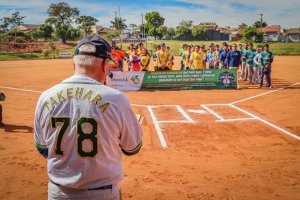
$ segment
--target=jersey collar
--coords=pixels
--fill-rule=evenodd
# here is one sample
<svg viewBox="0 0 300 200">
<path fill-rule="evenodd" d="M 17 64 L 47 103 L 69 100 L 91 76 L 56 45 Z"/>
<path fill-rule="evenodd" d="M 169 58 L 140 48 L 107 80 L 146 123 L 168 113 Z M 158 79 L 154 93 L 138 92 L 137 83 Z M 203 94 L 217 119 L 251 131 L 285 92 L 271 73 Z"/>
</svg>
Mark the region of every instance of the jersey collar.
<svg viewBox="0 0 300 200">
<path fill-rule="evenodd" d="M 74 75 L 69 78 L 61 82 L 62 84 L 66 84 L 70 83 L 75 84 L 94 84 L 101 85 L 103 84 L 99 82 L 88 76 L 84 75 Z"/>
</svg>

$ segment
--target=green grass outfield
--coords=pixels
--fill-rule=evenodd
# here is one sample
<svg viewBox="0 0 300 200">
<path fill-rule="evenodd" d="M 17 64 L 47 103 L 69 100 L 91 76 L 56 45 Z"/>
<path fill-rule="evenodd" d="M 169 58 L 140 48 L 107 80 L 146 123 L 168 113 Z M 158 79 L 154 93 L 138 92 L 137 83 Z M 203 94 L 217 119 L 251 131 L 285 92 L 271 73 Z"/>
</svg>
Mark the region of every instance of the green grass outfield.
<svg viewBox="0 0 300 200">
<path fill-rule="evenodd" d="M 55 52 L 51 51 L 48 51 L 50 52 L 46 54 L 43 52 L 25 53 L 14 53 L 4 52 L 0 52 L 0 61 L 11 60 L 15 60 L 32 59 L 49 59 L 58 58 L 58 51 L 56 51 Z M 61 49 L 60 51 L 68 51 L 66 52 L 72 51 L 74 54 L 74 49 Z"/>
<path fill-rule="evenodd" d="M 212 43 L 222 45 L 222 41 L 189 41 L 167 40 L 154 40 L 156 41 L 149 42 L 147 45 L 148 50 L 150 50 L 151 54 L 154 47 L 154 45 L 158 45 L 163 42 L 168 46 L 170 46 L 172 54 L 174 55 L 179 55 L 179 49 L 181 48 L 181 44 L 198 45 L 205 45 L 206 49 Z M 0 60 L 10 60 L 33 59 L 46 59 L 55 58 L 59 57 L 57 51 L 54 55 L 51 51 L 48 55 L 46 55 L 42 52 L 38 53 L 14 53 L 0 52 Z M 283 43 L 278 42 L 274 43 L 269 43 L 270 45 L 270 50 L 277 55 L 300 55 L 300 43 Z M 74 49 L 62 49 L 58 51 L 74 51 Z M 127 47 L 130 43 L 123 43 L 123 48 Z M 230 44 L 234 44 L 234 43 L 238 44 L 242 42 L 236 41 L 238 42 L 227 42 Z M 255 46 L 258 44 L 254 44 Z"/>
</svg>

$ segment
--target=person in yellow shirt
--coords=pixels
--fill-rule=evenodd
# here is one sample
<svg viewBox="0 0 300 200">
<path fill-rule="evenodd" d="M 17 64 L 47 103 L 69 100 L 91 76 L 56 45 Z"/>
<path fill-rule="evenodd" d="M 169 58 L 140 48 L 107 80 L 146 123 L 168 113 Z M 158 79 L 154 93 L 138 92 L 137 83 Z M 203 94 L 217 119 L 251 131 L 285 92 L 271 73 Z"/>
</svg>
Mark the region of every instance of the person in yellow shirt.
<svg viewBox="0 0 300 200">
<path fill-rule="evenodd" d="M 187 70 L 189 69 L 189 62 L 190 56 L 192 52 L 191 50 L 191 46 L 187 46 L 187 50 L 184 52 L 183 56 L 183 60 L 186 71 Z"/>
<path fill-rule="evenodd" d="M 168 55 L 168 59 L 167 68 L 166 70 L 172 70 L 174 63 L 174 57 L 171 51 L 170 52 L 170 48 L 171 47 L 167 46 Z"/>
<path fill-rule="evenodd" d="M 162 50 L 158 51 L 157 63 L 158 61 L 158 71 L 164 70 L 168 70 L 166 69 L 167 67 L 167 63 L 169 59 L 168 56 L 168 52 L 164 43 L 161 44 L 161 49 Z"/>
<path fill-rule="evenodd" d="M 125 56 L 127 61 L 128 71 L 132 70 L 130 69 L 131 65 L 130 61 L 130 57 L 133 52 L 133 45 L 131 45 L 128 47 L 128 51 L 127 49 Z"/>
<path fill-rule="evenodd" d="M 161 49 L 161 46 L 157 46 L 154 50 L 154 52 L 152 56 L 152 60 L 154 64 L 154 70 L 157 71 L 158 71 L 158 61 L 156 60 L 158 60 L 157 56 L 158 58 L 158 53 Z"/>
<path fill-rule="evenodd" d="M 194 69 L 205 69 L 205 53 L 203 51 L 203 47 L 201 47 L 197 45 L 195 48 L 195 52 L 192 52 L 189 61 L 190 59 L 190 67 Z"/>
<path fill-rule="evenodd" d="M 144 46 L 142 42 L 141 41 L 138 45 L 138 54 L 141 55 L 144 48 Z"/>
<path fill-rule="evenodd" d="M 147 49 L 145 48 L 143 48 L 141 56 L 141 60 L 140 63 L 141 67 L 141 71 L 149 71 L 150 56 Z"/>
</svg>

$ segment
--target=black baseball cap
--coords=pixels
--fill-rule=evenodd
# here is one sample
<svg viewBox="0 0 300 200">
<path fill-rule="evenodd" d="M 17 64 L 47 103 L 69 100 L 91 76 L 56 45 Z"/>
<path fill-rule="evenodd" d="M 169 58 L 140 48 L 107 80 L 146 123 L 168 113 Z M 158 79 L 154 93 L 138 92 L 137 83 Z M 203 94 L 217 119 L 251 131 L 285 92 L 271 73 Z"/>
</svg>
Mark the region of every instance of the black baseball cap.
<svg viewBox="0 0 300 200">
<path fill-rule="evenodd" d="M 97 35 L 91 35 L 93 36 L 88 36 L 83 38 L 78 44 L 75 49 L 74 55 L 86 55 L 93 56 L 99 58 L 105 58 L 109 59 L 110 63 L 113 64 L 115 63 L 111 57 L 111 47 L 104 39 Z M 81 46 L 84 44 L 89 44 L 94 47 L 95 47 L 94 49 L 92 48 L 87 51 L 87 50 L 81 48 Z"/>
</svg>

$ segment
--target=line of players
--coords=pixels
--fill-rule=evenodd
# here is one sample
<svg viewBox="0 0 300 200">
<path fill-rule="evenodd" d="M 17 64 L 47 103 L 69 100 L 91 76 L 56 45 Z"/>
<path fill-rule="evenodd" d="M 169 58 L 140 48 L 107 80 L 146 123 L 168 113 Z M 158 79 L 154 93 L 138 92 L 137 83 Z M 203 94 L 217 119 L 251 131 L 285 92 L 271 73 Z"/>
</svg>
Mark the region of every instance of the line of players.
<svg viewBox="0 0 300 200">
<path fill-rule="evenodd" d="M 267 83 L 267 87 L 272 87 L 271 82 L 271 67 L 274 57 L 273 53 L 269 51 L 269 45 L 265 43 L 264 48 L 258 44 L 255 50 L 252 43 L 239 44 L 239 49 L 237 49 L 237 44 L 229 45 L 224 41 L 221 48 L 217 45 L 211 44 L 208 50 L 206 50 L 204 45 L 191 45 L 183 44 L 180 53 L 181 58 L 180 65 L 180 70 L 199 69 L 238 69 L 240 68 L 239 80 L 249 81 L 250 84 L 259 84 L 259 88 L 261 88 L 263 84 L 264 76 L 266 76 Z M 111 71 L 123 71 L 123 60 L 127 61 L 128 67 L 128 71 L 149 71 L 149 66 L 151 58 L 154 64 L 154 71 L 172 70 L 174 63 L 174 56 L 170 50 L 170 48 L 163 43 L 159 45 L 151 56 L 146 48 L 145 49 L 143 43 L 139 43 L 138 45 L 131 44 L 126 52 L 115 46 L 112 50 L 112 57 L 116 63 L 111 66 Z"/>
<path fill-rule="evenodd" d="M 221 48 L 219 48 L 219 45 L 215 45 L 212 43 L 206 51 L 204 45 L 198 46 L 191 46 L 184 44 L 180 50 L 181 60 L 180 64 L 181 66 L 181 70 L 190 69 L 235 69 L 239 70 L 239 65 L 241 68 L 239 76 L 239 80 L 247 81 L 249 77 L 249 84 L 259 84 L 258 88 L 261 88 L 264 80 L 264 76 L 266 76 L 267 86 L 268 87 L 272 88 L 271 81 L 271 65 L 274 59 L 273 53 L 269 51 L 269 47 L 268 43 L 263 46 L 257 45 L 255 50 L 253 43 L 239 44 L 239 49 L 237 49 L 237 44 L 229 45 L 224 41 Z"/>
</svg>

